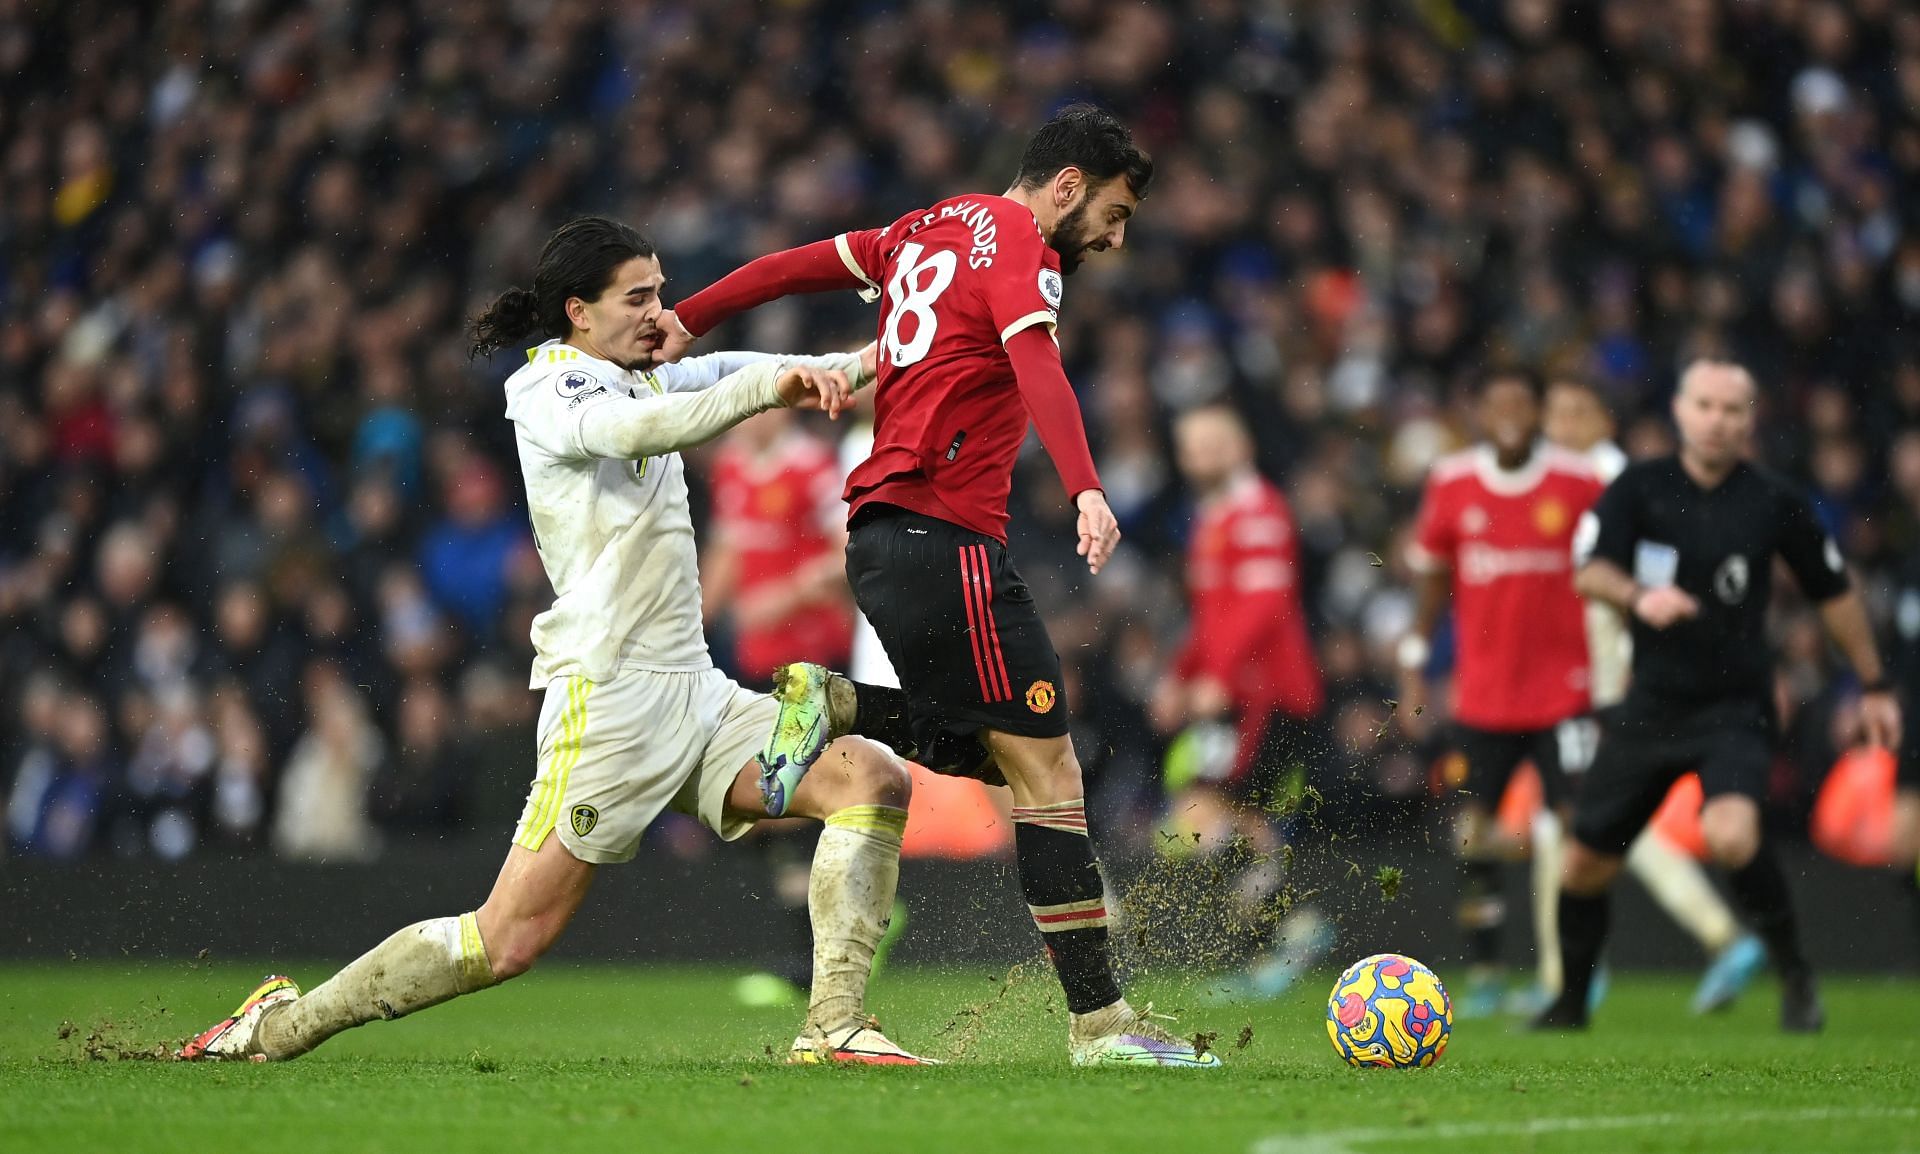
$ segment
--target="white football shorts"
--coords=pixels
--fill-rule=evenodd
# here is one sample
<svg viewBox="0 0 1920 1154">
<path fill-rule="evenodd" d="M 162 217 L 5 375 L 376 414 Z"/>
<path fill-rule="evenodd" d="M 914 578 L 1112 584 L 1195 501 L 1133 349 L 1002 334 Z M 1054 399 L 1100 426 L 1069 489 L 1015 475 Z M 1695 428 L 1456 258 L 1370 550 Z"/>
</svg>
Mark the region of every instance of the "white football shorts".
<svg viewBox="0 0 1920 1154">
<path fill-rule="evenodd" d="M 743 766 L 756 758 L 774 725 L 779 707 L 771 696 L 746 690 L 716 669 L 676 672 L 625 669 L 603 683 L 576 676 L 557 678 L 548 684 L 538 727 L 539 767 L 513 843 L 535 852 L 553 832 L 575 857 L 593 863 L 621 863 L 633 857 L 646 827 L 667 807 L 693 816 L 728 841 L 742 836 L 754 822 L 725 817 L 726 796 Z"/>
</svg>

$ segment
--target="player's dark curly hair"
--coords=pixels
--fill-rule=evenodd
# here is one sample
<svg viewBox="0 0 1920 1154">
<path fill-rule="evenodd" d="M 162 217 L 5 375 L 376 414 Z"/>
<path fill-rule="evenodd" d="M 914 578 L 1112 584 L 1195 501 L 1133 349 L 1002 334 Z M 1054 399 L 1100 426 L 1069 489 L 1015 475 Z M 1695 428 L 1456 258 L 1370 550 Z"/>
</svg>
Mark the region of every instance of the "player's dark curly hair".
<svg viewBox="0 0 1920 1154">
<path fill-rule="evenodd" d="M 1475 391 L 1475 395 L 1485 395 L 1495 384 L 1511 382 L 1523 385 L 1537 401 L 1543 399 L 1545 388 L 1542 377 L 1531 367 L 1518 363 L 1502 363 L 1492 367 L 1482 376 Z"/>
<path fill-rule="evenodd" d="M 507 289 L 469 323 L 470 357 L 491 356 L 496 350 L 517 344 L 536 332 L 546 338 L 566 337 L 572 328 L 565 311 L 569 298 L 596 300 L 611 282 L 615 270 L 630 259 L 653 256 L 656 250 L 650 241 L 632 227 L 605 217 L 586 215 L 563 224 L 549 237 L 539 257 L 531 290 L 515 287 Z"/>
<path fill-rule="evenodd" d="M 1101 183 L 1122 176 L 1136 198 L 1145 198 L 1153 177 L 1154 165 L 1150 156 L 1135 143 L 1129 129 L 1113 114 L 1093 104 L 1081 102 L 1062 108 L 1032 136 L 1022 156 L 1014 183 L 1024 189 L 1037 189 L 1053 179 L 1064 167 L 1076 167 Z"/>
</svg>

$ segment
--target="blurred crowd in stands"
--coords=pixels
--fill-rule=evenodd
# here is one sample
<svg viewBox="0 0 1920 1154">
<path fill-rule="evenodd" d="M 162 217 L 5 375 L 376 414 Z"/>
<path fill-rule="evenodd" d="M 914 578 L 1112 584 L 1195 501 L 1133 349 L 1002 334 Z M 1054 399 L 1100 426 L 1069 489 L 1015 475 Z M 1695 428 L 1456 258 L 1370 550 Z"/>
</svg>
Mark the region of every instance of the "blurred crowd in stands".
<svg viewBox="0 0 1920 1154">
<path fill-rule="evenodd" d="M 1126 547 L 1097 581 L 1072 556 L 1072 516 L 1037 445 L 1016 481 L 1013 548 L 1052 623 L 1108 837 L 1146 829 L 1164 740 L 1145 717 L 1182 626 L 1181 554 L 1194 514 L 1169 441 L 1174 415 L 1215 400 L 1240 410 L 1299 524 L 1301 581 L 1327 688 L 1325 790 L 1359 813 L 1417 811 L 1428 794 L 1428 755 L 1388 725 L 1393 646 L 1411 615 L 1401 551 L 1426 466 L 1472 437 L 1465 399 L 1488 367 L 1515 364 L 1596 384 L 1634 456 L 1670 446 L 1664 410 L 1680 365 L 1709 352 L 1746 361 L 1765 393 L 1758 456 L 1801 479 L 1864 574 L 1883 627 L 1920 631 L 1920 602 L 1901 613 L 1893 576 L 1920 545 L 1920 8 L 1893 0 L 1210 0 L 1009 2 L 254 0 L 0 0 L 0 757 L 9 853 L 62 858 L 268 850 L 295 857 L 364 859 L 390 837 L 508 829 L 534 770 L 528 624 L 550 595 L 526 528 L 501 384 L 512 363 L 469 363 L 463 321 L 488 294 L 526 280 L 544 234 L 574 212 L 606 211 L 639 225 L 661 248 L 670 301 L 760 253 L 892 219 L 955 192 L 1003 189 L 1028 131 L 1067 98 L 1095 98 L 1128 118 L 1160 170 L 1121 254 L 1095 259 L 1068 282 L 1060 338 Z M 1813 623 L 1786 604 L 1780 693 L 1797 753 L 1780 770 L 1787 822 L 1831 758 L 1845 694 Z M 769 305 L 706 345 L 819 352 L 870 339 L 872 312 L 850 294 Z M 728 605 L 713 614 L 717 657 L 733 662 Z M 845 426 L 795 421 L 799 435 L 837 441 Z M 690 458 L 710 480 L 717 449 Z"/>
</svg>

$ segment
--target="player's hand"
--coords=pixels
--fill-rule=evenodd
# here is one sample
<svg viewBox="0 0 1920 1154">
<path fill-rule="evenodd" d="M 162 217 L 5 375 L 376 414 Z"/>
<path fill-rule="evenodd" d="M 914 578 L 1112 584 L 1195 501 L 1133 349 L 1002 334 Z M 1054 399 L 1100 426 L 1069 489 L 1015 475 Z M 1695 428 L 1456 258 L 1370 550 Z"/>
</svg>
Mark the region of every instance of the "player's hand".
<svg viewBox="0 0 1920 1154">
<path fill-rule="evenodd" d="M 825 412 L 835 420 L 842 409 L 852 407 L 854 394 L 845 374 L 837 370 L 825 370 L 802 366 L 790 366 L 782 370 L 776 382 L 779 394 L 784 404 L 791 408 Z"/>
<path fill-rule="evenodd" d="M 1419 671 L 1402 671 L 1399 683 L 1399 696 L 1396 707 L 1395 720 L 1403 734 L 1413 741 L 1424 741 L 1431 731 L 1433 722 L 1427 711 L 1428 692 L 1424 674 Z"/>
<path fill-rule="evenodd" d="M 1213 676 L 1203 675 L 1194 680 L 1189 687 L 1189 712 L 1192 719 L 1205 721 L 1223 719 L 1231 712 L 1233 701 L 1227 686 Z"/>
<path fill-rule="evenodd" d="M 1903 735 L 1903 721 L 1898 696 L 1890 688 L 1863 694 L 1860 701 L 1860 717 L 1867 741 L 1877 747 L 1897 751 L 1900 747 Z"/>
<path fill-rule="evenodd" d="M 1680 621 L 1697 617 L 1700 605 L 1694 597 L 1675 586 L 1663 586 L 1644 590 L 1636 596 L 1632 604 L 1632 614 L 1654 629 L 1663 630 Z"/>
<path fill-rule="evenodd" d="M 1149 719 L 1155 731 L 1163 735 L 1173 733 L 1182 727 L 1186 721 L 1188 696 L 1183 683 L 1173 676 L 1168 676 L 1161 679 L 1154 688 L 1149 705 Z"/>
<path fill-rule="evenodd" d="M 671 309 L 661 312 L 656 322 L 661 342 L 651 354 L 654 364 L 675 362 L 684 357 L 695 339 Z"/>
<path fill-rule="evenodd" d="M 1102 491 L 1090 488 L 1082 492 L 1075 501 L 1080 513 L 1077 524 L 1078 538 L 1077 553 L 1086 558 L 1091 573 L 1098 574 L 1112 555 L 1120 539 L 1120 529 Z"/>
</svg>

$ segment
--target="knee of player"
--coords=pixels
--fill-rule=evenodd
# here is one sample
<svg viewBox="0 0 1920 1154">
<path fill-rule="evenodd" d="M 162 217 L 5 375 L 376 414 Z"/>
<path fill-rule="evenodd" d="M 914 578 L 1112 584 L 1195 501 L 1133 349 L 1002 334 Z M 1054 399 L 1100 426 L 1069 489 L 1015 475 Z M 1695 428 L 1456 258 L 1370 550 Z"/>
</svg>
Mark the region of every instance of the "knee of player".
<svg viewBox="0 0 1920 1154">
<path fill-rule="evenodd" d="M 1498 843 L 1498 825 L 1492 813 L 1483 803 L 1469 801 L 1463 805 L 1454 826 L 1454 849 L 1457 856 L 1467 862 L 1500 858 L 1502 847 Z"/>
<path fill-rule="evenodd" d="M 1015 773 L 1024 778 L 1028 792 L 1043 803 L 1084 797 L 1084 784 L 1081 766 L 1070 744 L 1062 741 L 1052 755 L 1032 760 L 1028 765 L 1009 768 L 1007 758 L 1000 758 L 1001 769 L 1011 778 Z"/>
<path fill-rule="evenodd" d="M 1759 847 L 1760 833 L 1755 823 L 1733 817 L 1719 822 L 1702 820 L 1702 837 L 1715 864 L 1727 869 L 1740 869 L 1752 860 Z"/>
<path fill-rule="evenodd" d="M 1578 896 L 1594 896 L 1606 890 L 1611 884 L 1621 867 L 1623 859 L 1618 856 L 1600 853 L 1576 839 L 1570 839 L 1566 844 L 1561 879 L 1562 889 Z"/>
<path fill-rule="evenodd" d="M 1714 862 L 1724 868 L 1741 869 L 1753 858 L 1759 847 L 1761 836 L 1759 807 L 1753 801 L 1739 795 L 1724 795 L 1709 800 L 1702 808 L 1700 819 L 1702 837 Z"/>
<path fill-rule="evenodd" d="M 909 805 L 913 787 L 911 774 L 903 761 L 873 743 L 856 739 L 842 739 L 847 741 L 847 804 L 875 804 L 904 809 Z"/>
</svg>

